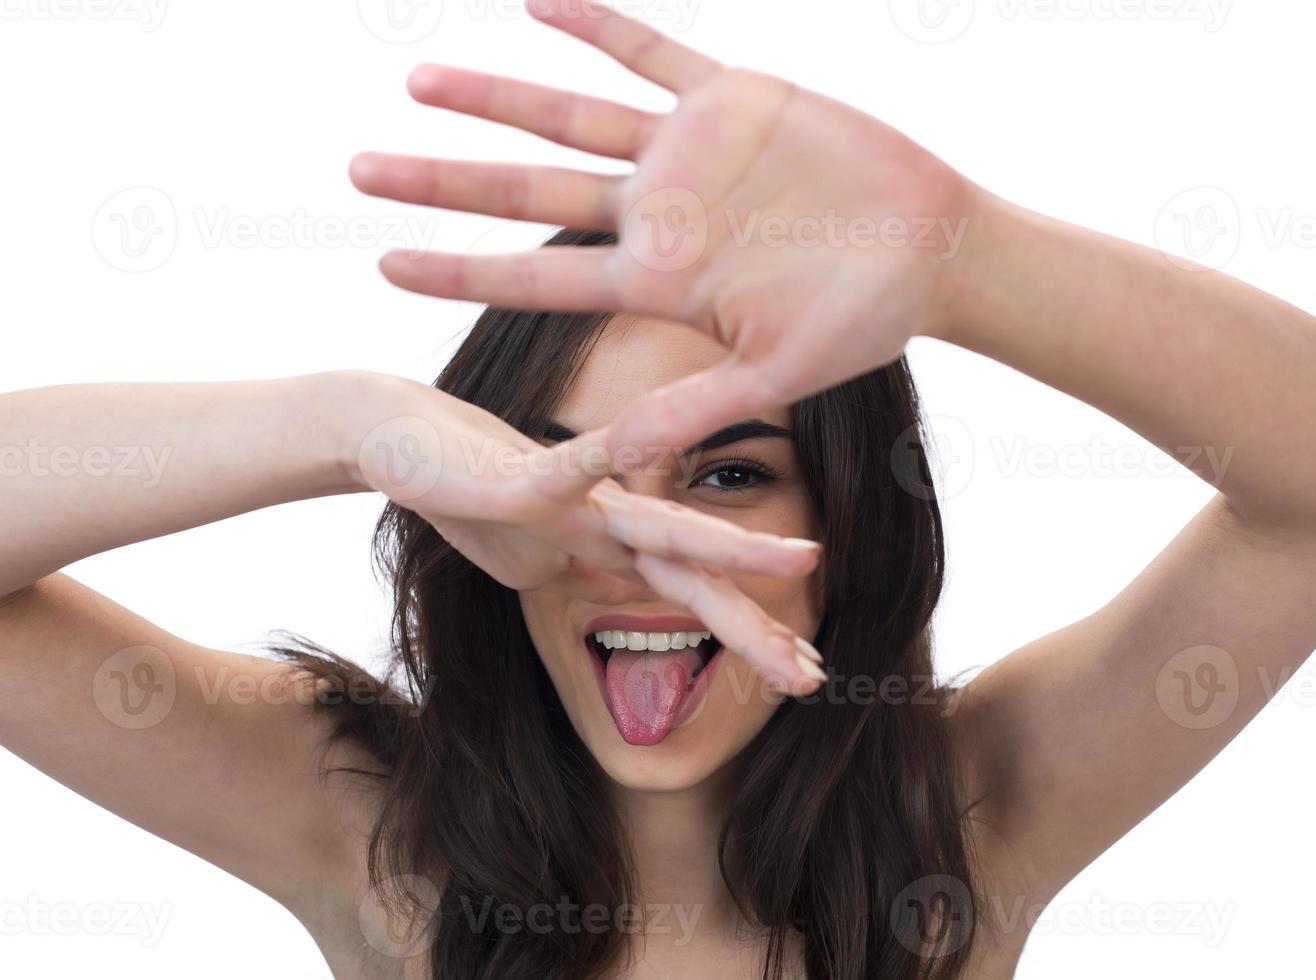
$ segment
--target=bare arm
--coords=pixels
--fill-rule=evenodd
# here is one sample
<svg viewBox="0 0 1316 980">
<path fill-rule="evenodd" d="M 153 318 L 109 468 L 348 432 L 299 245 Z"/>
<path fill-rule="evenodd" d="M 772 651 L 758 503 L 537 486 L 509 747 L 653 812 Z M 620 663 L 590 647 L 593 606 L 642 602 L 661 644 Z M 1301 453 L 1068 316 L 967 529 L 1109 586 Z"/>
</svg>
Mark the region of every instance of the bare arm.
<svg viewBox="0 0 1316 980">
<path fill-rule="evenodd" d="M 327 722 L 313 712 L 310 688 L 277 662 L 197 646 L 170 634 L 55 570 L 82 557 L 277 503 L 350 490 L 337 439 L 348 422 L 343 406 L 366 395 L 361 375 L 318 375 L 284 380 L 217 384 L 129 384 L 65 386 L 0 395 L 0 492 L 0 646 L 0 744 L 95 802 L 229 870 L 292 907 L 314 890 L 316 868 L 344 867 L 354 803 L 319 780 Z"/>
<path fill-rule="evenodd" d="M 319 375 L 284 380 L 203 384 L 101 384 L 64 386 L 11 393 L 0 397 L 0 469 L 5 507 L 0 512 L 0 595 L 8 594 L 83 557 L 275 504 L 355 489 L 341 466 L 337 440 L 344 408 L 333 393 L 350 375 Z"/>
<path fill-rule="evenodd" d="M 1246 725 L 1316 645 L 1316 321 L 1296 308 L 1220 273 L 1185 269 L 1156 252 L 1029 213 L 984 195 L 951 286 L 950 316 L 930 333 L 1004 362 L 1102 409 L 1192 468 L 1222 491 L 1132 583 L 1093 615 L 1027 645 L 982 673 L 966 689 L 961 722 L 993 835 L 987 841 L 1031 865 L 1026 887 L 1045 899 L 1184 784 Z"/>
</svg>

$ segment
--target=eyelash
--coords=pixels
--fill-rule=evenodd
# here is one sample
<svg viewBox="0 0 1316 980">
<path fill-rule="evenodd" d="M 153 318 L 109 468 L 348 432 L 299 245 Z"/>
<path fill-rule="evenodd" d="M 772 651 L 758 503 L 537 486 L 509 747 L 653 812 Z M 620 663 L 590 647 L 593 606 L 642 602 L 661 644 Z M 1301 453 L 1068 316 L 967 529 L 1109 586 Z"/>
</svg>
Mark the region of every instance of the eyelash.
<svg viewBox="0 0 1316 980">
<path fill-rule="evenodd" d="M 708 488 L 721 493 L 742 493 L 746 490 L 772 482 L 780 478 L 782 474 L 761 462 L 746 458 L 720 460 L 705 470 L 702 474 L 692 480 L 690 486 L 692 490 L 710 476 L 730 470 L 741 471 L 752 476 L 755 481 L 747 486 L 733 487 L 722 487 L 712 486 Z"/>
</svg>

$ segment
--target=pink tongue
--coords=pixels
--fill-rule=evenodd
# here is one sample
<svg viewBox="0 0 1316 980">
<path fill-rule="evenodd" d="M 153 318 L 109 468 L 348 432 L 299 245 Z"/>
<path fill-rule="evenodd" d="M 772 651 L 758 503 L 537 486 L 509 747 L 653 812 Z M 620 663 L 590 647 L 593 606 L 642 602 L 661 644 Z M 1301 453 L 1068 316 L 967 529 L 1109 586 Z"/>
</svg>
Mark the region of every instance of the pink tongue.
<svg viewBox="0 0 1316 980">
<path fill-rule="evenodd" d="M 703 660 L 693 648 L 666 652 L 615 650 L 610 655 L 606 670 L 608 706 L 620 733 L 628 744 L 655 745 L 668 735 L 688 692 L 694 672 Z"/>
</svg>

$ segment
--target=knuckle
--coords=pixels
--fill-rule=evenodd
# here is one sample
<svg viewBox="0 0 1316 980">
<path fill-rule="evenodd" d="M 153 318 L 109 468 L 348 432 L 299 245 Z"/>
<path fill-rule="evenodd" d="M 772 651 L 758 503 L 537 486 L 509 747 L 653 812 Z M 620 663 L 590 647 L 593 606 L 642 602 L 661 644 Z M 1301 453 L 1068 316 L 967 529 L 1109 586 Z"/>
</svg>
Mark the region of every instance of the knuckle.
<svg viewBox="0 0 1316 980">
<path fill-rule="evenodd" d="M 517 167 L 508 171 L 501 182 L 502 209 L 508 218 L 519 219 L 526 215 L 528 205 L 533 189 L 533 178 L 530 169 Z"/>
</svg>

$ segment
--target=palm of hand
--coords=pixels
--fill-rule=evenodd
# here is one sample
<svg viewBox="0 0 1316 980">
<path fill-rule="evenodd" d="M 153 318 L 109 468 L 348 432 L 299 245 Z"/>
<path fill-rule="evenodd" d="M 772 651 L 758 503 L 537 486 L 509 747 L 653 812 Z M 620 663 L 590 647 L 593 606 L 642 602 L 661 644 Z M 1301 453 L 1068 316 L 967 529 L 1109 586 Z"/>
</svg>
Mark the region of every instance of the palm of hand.
<svg viewBox="0 0 1316 980">
<path fill-rule="evenodd" d="M 963 232 L 967 184 L 953 170 L 888 126 L 849 106 L 766 74 L 719 64 L 608 8 L 586 1 L 532 0 L 531 13 L 609 53 L 634 71 L 678 93 L 678 106 L 666 115 L 646 113 L 612 102 L 475 72 L 429 65 L 416 71 L 408 84 L 419 101 L 514 125 L 571 147 L 636 162 L 634 173 L 619 177 L 557 168 L 363 155 L 354 160 L 353 179 L 367 192 L 412 202 L 618 233 L 618 245 L 606 248 L 549 247 L 514 255 L 390 254 L 382 266 L 393 282 L 416 291 L 516 308 L 622 311 L 670 318 L 705 331 L 729 349 L 724 363 L 641 399 L 614 424 L 608 446 L 679 446 L 771 404 L 788 403 L 894 360 L 910 336 L 939 314 L 934 298 Z"/>
<path fill-rule="evenodd" d="M 619 244 L 611 271 L 620 308 L 657 314 L 696 326 L 727 346 L 732 358 L 700 393 L 709 397 L 759 398 L 761 404 L 788 403 L 894 359 L 920 324 L 951 246 L 946 233 L 958 221 L 958 178 L 950 169 L 897 132 L 853 108 L 765 74 L 725 68 L 682 97 L 677 109 L 659 122 L 619 195 Z"/>
</svg>

